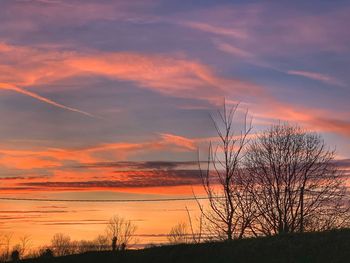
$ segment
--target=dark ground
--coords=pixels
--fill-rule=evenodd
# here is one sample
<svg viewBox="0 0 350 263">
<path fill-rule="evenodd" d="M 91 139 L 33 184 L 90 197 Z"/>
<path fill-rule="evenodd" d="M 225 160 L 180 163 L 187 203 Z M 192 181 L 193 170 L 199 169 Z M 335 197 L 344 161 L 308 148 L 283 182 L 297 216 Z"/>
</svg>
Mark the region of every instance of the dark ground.
<svg viewBox="0 0 350 263">
<path fill-rule="evenodd" d="M 37 259 L 27 260 L 23 262 L 32 263 L 50 262 L 55 263 L 71 263 L 75 262 L 94 263 L 120 262 L 131 263 L 183 263 L 194 263 L 198 262 L 205 263 L 212 263 L 235 262 L 242 263 L 247 262 L 252 263 L 257 262 L 262 263 L 266 262 L 271 263 L 275 262 L 284 263 L 301 262 L 334 263 L 339 262 L 350 263 L 350 229 L 344 229 L 342 230 L 318 233 L 297 234 L 274 237 L 254 238 L 221 243 L 190 244 L 184 245 L 166 246 L 149 248 L 141 250 L 131 250 L 114 254 L 110 252 L 89 252 L 84 254 L 53 258 L 49 260 L 41 260 Z"/>
</svg>

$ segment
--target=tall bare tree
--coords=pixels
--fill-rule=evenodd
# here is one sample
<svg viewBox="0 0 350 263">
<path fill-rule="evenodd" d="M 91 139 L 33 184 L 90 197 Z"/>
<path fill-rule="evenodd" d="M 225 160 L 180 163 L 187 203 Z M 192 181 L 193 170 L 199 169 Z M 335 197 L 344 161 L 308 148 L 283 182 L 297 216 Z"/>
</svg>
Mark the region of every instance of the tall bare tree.
<svg viewBox="0 0 350 263">
<path fill-rule="evenodd" d="M 273 126 L 258 136 L 254 142 L 248 147 L 245 162 L 245 181 L 252 203 L 258 211 L 258 215 L 255 219 L 252 229 L 265 235 L 329 229 L 343 224 L 347 210 L 346 206 L 344 181 L 334 162 L 335 152 L 327 148 L 320 135 L 306 131 L 297 126 L 292 126 L 287 123 Z"/>
<path fill-rule="evenodd" d="M 185 208 L 187 213 L 188 219 L 189 224 L 191 233 L 191 242 L 195 243 L 199 243 L 202 241 L 203 235 L 202 237 L 203 231 L 203 216 L 202 212 L 198 217 L 192 218 L 190 211 L 187 206 Z"/>
<path fill-rule="evenodd" d="M 106 232 L 107 236 L 114 245 L 115 249 L 118 250 L 122 248 L 122 247 L 126 247 L 130 245 L 134 238 L 134 234 L 136 230 L 136 226 L 129 220 L 127 220 L 117 215 L 116 215 L 111 218 L 110 219 L 108 223 L 106 228 Z"/>
<path fill-rule="evenodd" d="M 203 186 L 209 200 L 209 209 L 206 209 L 203 205 L 198 202 L 201 211 L 207 223 L 207 230 L 210 234 L 215 236 L 220 239 L 231 240 L 235 238 L 240 238 L 244 235 L 245 229 L 249 225 L 245 222 L 251 217 L 247 215 L 248 211 L 242 210 L 245 201 L 242 197 L 241 193 L 243 189 L 238 183 L 242 159 L 244 156 L 244 149 L 248 141 L 248 136 L 251 130 L 251 124 L 247 125 L 247 112 L 243 118 L 243 124 L 241 130 L 234 126 L 234 117 L 238 108 L 238 104 L 228 108 L 224 102 L 223 110 L 218 112 L 217 118 L 211 115 L 214 126 L 218 136 L 219 143 L 216 145 L 210 144 L 206 170 L 202 168 L 200 164 L 200 174 Z"/>
</svg>

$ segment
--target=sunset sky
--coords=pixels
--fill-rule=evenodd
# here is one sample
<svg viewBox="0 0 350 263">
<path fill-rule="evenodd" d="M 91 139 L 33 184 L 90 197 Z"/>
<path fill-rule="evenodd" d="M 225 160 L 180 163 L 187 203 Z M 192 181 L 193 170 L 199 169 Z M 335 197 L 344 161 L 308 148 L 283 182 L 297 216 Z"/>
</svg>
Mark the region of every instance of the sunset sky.
<svg viewBox="0 0 350 263">
<path fill-rule="evenodd" d="M 350 69 L 350 1 L 226 1 L 212 0 L 198 1 L 143 0 L 138 1 L 78 0 L 0 0 L 0 197 L 74 199 L 147 199 L 192 196 L 192 187 L 199 192 L 196 161 L 198 147 L 205 156 L 206 143 L 215 140 L 215 133 L 209 115 L 222 106 L 224 96 L 228 104 L 240 102 L 237 123 L 248 109 L 253 123 L 253 133 L 257 133 L 271 124 L 280 121 L 298 123 L 307 129 L 320 132 L 329 146 L 337 149 L 337 156 L 345 168 L 350 167 Z M 73 239 L 92 238 L 103 231 L 106 220 L 115 213 L 135 221 L 142 242 L 160 242 L 166 239 L 160 236 L 168 231 L 175 223 L 186 220 L 185 205 L 195 213 L 196 208 L 194 202 L 148 203 L 88 203 L 0 201 L 0 233 L 14 233 L 14 240 L 24 234 L 31 235 L 35 246 L 48 242 L 55 232 L 69 233 Z"/>
</svg>

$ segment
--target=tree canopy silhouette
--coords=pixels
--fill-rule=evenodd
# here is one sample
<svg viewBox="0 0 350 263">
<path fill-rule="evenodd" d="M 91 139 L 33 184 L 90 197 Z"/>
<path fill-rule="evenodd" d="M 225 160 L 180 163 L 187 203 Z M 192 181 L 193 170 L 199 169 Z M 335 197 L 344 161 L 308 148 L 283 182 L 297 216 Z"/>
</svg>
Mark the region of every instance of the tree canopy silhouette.
<svg viewBox="0 0 350 263">
<path fill-rule="evenodd" d="M 335 151 L 328 148 L 319 134 L 312 132 L 308 132 L 299 127 L 286 124 L 278 124 L 261 133 L 248 147 L 245 159 L 245 178 L 242 182 L 249 193 L 251 200 L 257 211 L 257 215 L 254 220 L 253 229 L 266 235 L 310 231 L 324 230 L 343 226 L 348 218 L 347 214 L 349 209 L 345 199 L 346 188 L 344 184 L 344 178 L 334 162 Z"/>
</svg>

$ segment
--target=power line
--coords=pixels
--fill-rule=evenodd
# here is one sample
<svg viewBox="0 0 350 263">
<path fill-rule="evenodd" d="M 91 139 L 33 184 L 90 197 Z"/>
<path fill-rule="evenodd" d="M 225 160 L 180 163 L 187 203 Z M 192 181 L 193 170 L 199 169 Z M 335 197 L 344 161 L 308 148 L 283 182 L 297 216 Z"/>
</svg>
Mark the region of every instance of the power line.
<svg viewBox="0 0 350 263">
<path fill-rule="evenodd" d="M 5 201 L 25 201 L 46 202 L 83 202 L 100 203 L 125 202 L 161 202 L 182 201 L 203 200 L 210 199 L 207 197 L 198 197 L 176 198 L 171 198 L 149 199 L 99 199 L 52 199 L 30 198 L 22 198 L 4 197 L 0 197 L 0 200 Z"/>
<path fill-rule="evenodd" d="M 0 197 L 0 201 L 24 201 L 47 202 L 75 202 L 96 203 L 130 203 L 135 202 L 133 203 L 140 202 L 161 202 L 184 201 L 205 200 L 212 199 L 225 199 L 225 197 L 223 196 L 209 197 L 205 197 L 201 196 L 203 197 L 195 197 L 173 198 L 168 198 L 146 199 L 54 199 L 32 198 L 26 198 L 4 197 Z M 345 197 L 350 197 L 350 193 L 346 193 L 342 194 L 333 193 L 332 195 L 334 196 Z M 319 194 L 319 192 L 312 190 L 311 190 L 306 191 L 311 193 L 318 194 Z"/>
</svg>

